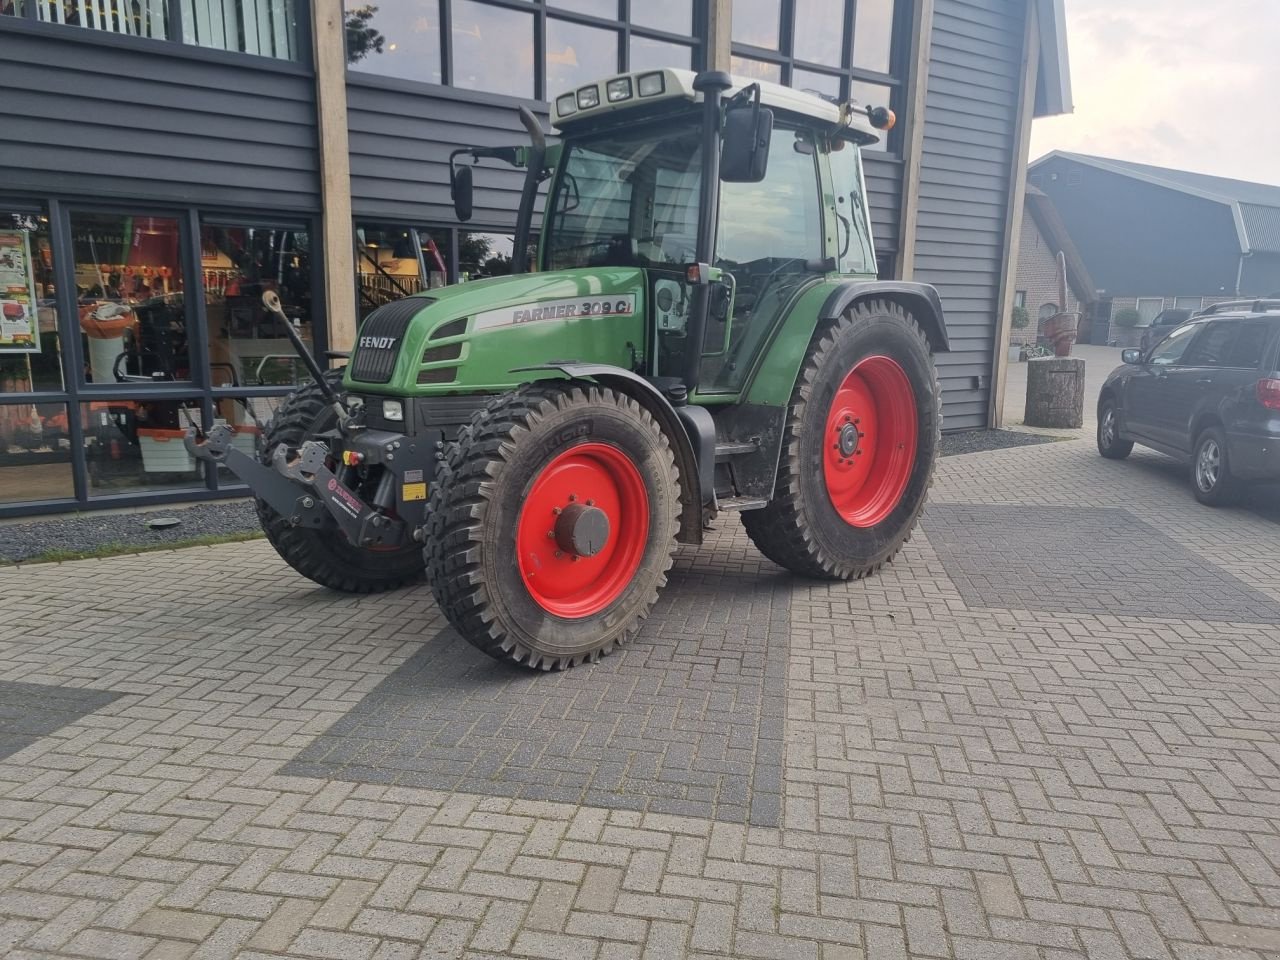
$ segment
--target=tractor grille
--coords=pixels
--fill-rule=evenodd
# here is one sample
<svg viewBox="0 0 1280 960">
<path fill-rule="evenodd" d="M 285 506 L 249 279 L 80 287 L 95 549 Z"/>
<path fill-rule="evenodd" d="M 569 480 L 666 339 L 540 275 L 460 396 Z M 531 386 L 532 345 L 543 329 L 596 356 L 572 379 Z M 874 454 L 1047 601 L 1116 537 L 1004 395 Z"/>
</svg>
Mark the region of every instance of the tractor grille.
<svg viewBox="0 0 1280 960">
<path fill-rule="evenodd" d="M 386 383 L 391 380 L 404 336 L 414 316 L 432 301 L 426 298 L 408 298 L 384 305 L 371 313 L 361 326 L 356 342 L 356 350 L 351 367 L 351 377 L 353 381 L 371 383 Z M 371 341 L 384 345 L 363 345 Z"/>
</svg>

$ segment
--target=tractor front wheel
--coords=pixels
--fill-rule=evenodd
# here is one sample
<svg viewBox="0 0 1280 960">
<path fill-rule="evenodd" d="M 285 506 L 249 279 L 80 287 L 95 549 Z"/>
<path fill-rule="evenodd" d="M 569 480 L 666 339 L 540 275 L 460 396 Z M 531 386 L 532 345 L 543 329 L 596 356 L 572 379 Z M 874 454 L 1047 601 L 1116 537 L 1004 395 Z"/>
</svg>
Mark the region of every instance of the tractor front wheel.
<svg viewBox="0 0 1280 960">
<path fill-rule="evenodd" d="M 594 384 L 570 381 L 527 384 L 490 402 L 449 449 L 429 503 L 425 553 L 428 576 L 438 603 L 463 637 L 488 655 L 544 670 L 563 669 L 597 659 L 631 638 L 652 606 L 672 564 L 680 510 L 678 477 L 670 444 L 655 419 L 629 396 Z"/>
<path fill-rule="evenodd" d="M 266 537 L 283 559 L 300 574 L 328 588 L 348 593 L 365 594 L 390 590 L 422 578 L 423 570 L 421 551 L 416 544 L 390 549 L 364 549 L 351 544 L 331 517 L 319 528 L 294 526 L 262 500 L 256 499 L 257 511 Z M 337 428 L 337 416 L 317 384 L 307 383 L 286 397 L 270 423 L 262 452 L 263 462 L 270 466 L 272 453 L 281 442 L 292 450 Z M 325 379 L 335 391 L 341 393 L 343 370 L 326 371 Z"/>
<path fill-rule="evenodd" d="M 791 399 L 773 501 L 767 507 L 742 514 L 747 534 L 766 557 L 797 574 L 822 579 L 856 579 L 873 573 L 894 556 L 911 535 L 925 503 L 940 441 L 940 389 L 926 338 L 912 316 L 895 303 L 877 301 L 857 305 L 815 335 Z"/>
</svg>

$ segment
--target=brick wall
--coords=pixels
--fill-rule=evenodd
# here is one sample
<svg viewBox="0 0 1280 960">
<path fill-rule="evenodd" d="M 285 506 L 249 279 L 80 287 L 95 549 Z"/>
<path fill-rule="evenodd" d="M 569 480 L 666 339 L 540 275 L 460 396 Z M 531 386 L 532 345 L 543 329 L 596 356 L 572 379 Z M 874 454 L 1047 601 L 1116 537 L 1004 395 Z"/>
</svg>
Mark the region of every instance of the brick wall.
<svg viewBox="0 0 1280 960">
<path fill-rule="evenodd" d="M 1035 343 L 1040 326 L 1040 310 L 1050 303 L 1059 309 L 1058 264 L 1055 252 L 1045 240 L 1029 210 L 1024 212 L 1019 253 L 1017 290 L 1026 294 L 1026 307 L 1032 322 L 1027 328 L 1012 330 L 1011 343 Z M 1080 305 L 1073 291 L 1068 289 L 1068 312 L 1079 312 Z"/>
</svg>

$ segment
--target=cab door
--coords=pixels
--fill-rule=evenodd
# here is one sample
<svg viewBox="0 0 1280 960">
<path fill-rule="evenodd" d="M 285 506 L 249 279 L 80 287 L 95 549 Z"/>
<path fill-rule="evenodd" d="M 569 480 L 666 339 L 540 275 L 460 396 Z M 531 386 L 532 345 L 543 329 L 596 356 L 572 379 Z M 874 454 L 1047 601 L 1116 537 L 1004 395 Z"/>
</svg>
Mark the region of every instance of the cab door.
<svg viewBox="0 0 1280 960">
<path fill-rule="evenodd" d="M 825 244 L 819 179 L 817 141 L 811 130 L 777 124 L 772 133 L 766 178 L 758 183 L 722 183 L 715 265 L 724 272 L 725 285 L 714 296 L 704 342 L 699 394 L 738 394 L 770 335 L 800 291 L 821 275 Z"/>
</svg>

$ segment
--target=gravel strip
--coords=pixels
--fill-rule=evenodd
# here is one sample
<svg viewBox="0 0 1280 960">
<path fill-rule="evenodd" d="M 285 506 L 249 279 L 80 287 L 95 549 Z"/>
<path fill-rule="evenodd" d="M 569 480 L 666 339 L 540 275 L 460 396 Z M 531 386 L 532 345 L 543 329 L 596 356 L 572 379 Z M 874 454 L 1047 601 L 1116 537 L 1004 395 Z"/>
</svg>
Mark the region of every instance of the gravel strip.
<svg viewBox="0 0 1280 960">
<path fill-rule="evenodd" d="M 260 531 L 260 526 L 251 500 L 237 500 L 188 506 L 161 507 L 142 513 L 88 513 L 0 526 L 0 561 L 19 562 L 37 557 L 50 551 L 61 550 L 83 552 L 110 545 L 149 546 L 188 541 L 198 537 Z M 177 526 L 161 530 L 151 530 L 146 526 L 148 518 L 171 517 L 181 521 Z"/>
<path fill-rule="evenodd" d="M 1054 442 L 1056 437 L 995 429 L 943 434 L 940 451 L 941 456 L 951 456 Z"/>
</svg>

